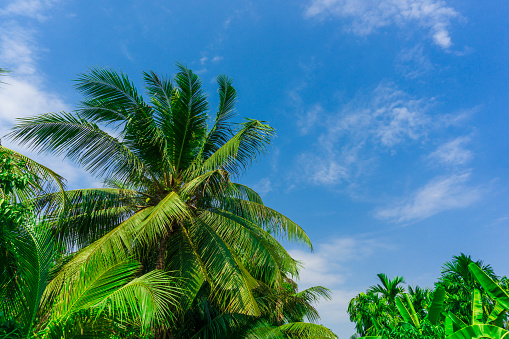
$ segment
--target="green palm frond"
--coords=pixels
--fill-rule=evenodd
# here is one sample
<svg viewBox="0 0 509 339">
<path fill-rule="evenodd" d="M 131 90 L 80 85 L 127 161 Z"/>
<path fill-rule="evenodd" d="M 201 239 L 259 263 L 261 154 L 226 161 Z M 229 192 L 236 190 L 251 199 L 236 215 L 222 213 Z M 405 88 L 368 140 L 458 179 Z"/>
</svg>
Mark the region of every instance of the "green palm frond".
<svg viewBox="0 0 509 339">
<path fill-rule="evenodd" d="M 194 160 L 206 134 L 206 126 L 208 103 L 201 87 L 201 82 L 198 76 L 181 64 L 177 64 L 179 71 L 175 77 L 175 82 L 178 87 L 178 97 L 175 102 L 171 117 L 171 121 L 168 121 L 163 128 L 167 137 L 170 161 L 175 173 L 187 168 Z"/>
<path fill-rule="evenodd" d="M 77 252 L 73 256 L 60 270 L 49 284 L 45 292 L 45 297 L 51 299 L 54 295 L 59 293 L 64 283 L 68 280 L 73 280 L 78 279 L 82 268 L 91 265 L 101 265 L 106 267 L 126 259 L 129 255 L 129 252 L 134 248 L 136 235 L 143 221 L 150 213 L 150 209 L 148 208 L 139 211 L 98 240 Z"/>
<path fill-rule="evenodd" d="M 68 113 L 63 112 L 58 114 L 50 113 L 35 117 L 19 119 L 19 123 L 8 136 L 14 140 L 26 145 L 33 150 L 57 155 L 65 153 L 67 157 L 76 162 L 95 175 L 119 178 L 120 180 L 133 179 L 144 175 L 146 171 L 144 164 L 124 143 L 102 130 L 95 124 Z"/>
<path fill-rule="evenodd" d="M 240 313 L 258 315 L 260 312 L 253 293 L 253 289 L 259 284 L 247 270 L 234 250 L 226 243 L 221 238 L 215 231 L 215 229 L 204 220 L 195 217 L 192 222 L 183 224 L 182 229 L 197 260 L 203 274 L 212 287 L 212 297 L 220 306 L 223 310 Z"/>
<path fill-rule="evenodd" d="M 238 199 L 246 200 L 257 203 L 263 205 L 263 202 L 259 194 L 252 189 L 247 186 L 241 184 L 235 183 L 231 183 L 229 189 L 228 187 L 229 196 Z"/>
<path fill-rule="evenodd" d="M 311 241 L 303 229 L 290 219 L 278 212 L 268 207 L 256 202 L 239 199 L 229 198 L 224 198 L 223 200 L 216 202 L 219 208 L 241 216 L 246 219 L 258 224 L 270 233 L 277 237 L 285 238 L 292 241 L 298 241 L 307 245 L 312 249 Z"/>
<path fill-rule="evenodd" d="M 96 240 L 124 221 L 136 212 L 144 203 L 144 198 L 138 191 L 122 189 L 101 188 L 103 189 L 84 189 L 53 193 L 41 196 L 35 201 L 37 209 L 42 216 L 52 224 L 59 240 L 71 245 L 87 245 Z"/>
<path fill-rule="evenodd" d="M 236 127 L 228 120 L 236 116 L 234 108 L 236 100 L 236 90 L 233 88 L 231 79 L 224 75 L 217 76 L 217 82 L 219 86 L 219 104 L 213 127 L 207 135 L 206 141 L 203 144 L 201 153 L 206 160 L 208 158 L 230 139 Z"/>
<path fill-rule="evenodd" d="M 260 121 L 248 119 L 245 123 L 241 124 L 241 129 L 205 160 L 201 166 L 204 171 L 209 171 L 216 168 L 224 168 L 231 174 L 239 175 L 255 160 L 257 156 L 264 153 L 274 134 L 274 129 Z"/>
<path fill-rule="evenodd" d="M 331 331 L 327 328 L 321 325 L 307 323 L 301 322 L 296 322 L 283 325 L 278 327 L 278 330 L 282 332 L 291 338 L 328 339 L 337 339 L 337 336 Z"/>
<path fill-rule="evenodd" d="M 272 286 L 279 286 L 283 275 L 288 273 L 295 276 L 299 275 L 297 263 L 287 252 L 284 247 L 267 232 L 256 224 L 248 220 L 226 211 L 216 210 L 218 211 L 204 211 L 200 213 L 209 225 L 210 224 L 225 242 L 229 243 L 234 248 L 238 248 L 239 255 L 243 255 L 246 259 L 244 264 L 249 267 L 251 274 L 261 281 Z"/>
<path fill-rule="evenodd" d="M 87 313 L 94 319 L 96 324 L 113 321 L 126 323 L 139 322 L 143 331 L 148 331 L 158 324 L 164 324 L 171 315 L 171 306 L 175 306 L 177 300 L 182 291 L 176 286 L 174 281 L 166 273 L 159 271 L 153 271 L 134 279 L 135 274 L 141 269 L 140 264 L 133 260 L 127 259 L 108 266 L 96 265 L 89 265 L 81 270 L 80 279 L 72 281 L 66 280 L 61 291 L 52 304 L 50 321 L 44 326 L 54 333 L 62 332 L 62 326 L 68 326 L 69 322 L 73 322 L 76 315 Z M 111 333 L 112 327 L 108 330 L 102 330 Z"/>
<path fill-rule="evenodd" d="M 13 246 L 13 253 L 15 257 L 16 269 L 14 278 L 16 282 L 15 290 L 11 290 L 7 300 L 2 302 L 0 308 L 3 314 L 10 315 L 11 319 L 15 319 L 24 326 L 23 331 L 25 334 L 29 332 L 34 323 L 52 265 L 53 265 L 54 245 L 50 230 L 43 225 L 35 226 L 31 224 L 23 223 L 19 227 L 18 231 L 7 235 Z"/>
<path fill-rule="evenodd" d="M 88 73 L 80 74 L 76 82 L 76 89 L 80 92 L 87 98 L 91 98 L 108 103 L 119 113 L 126 112 L 124 117 L 116 115 L 114 116 L 108 116 L 102 111 L 95 112 L 89 111 L 87 117 L 98 122 L 115 122 L 130 115 L 133 111 L 141 109 L 146 106 L 133 84 L 125 74 L 116 72 L 108 69 L 102 69 L 92 68 Z"/>
<path fill-rule="evenodd" d="M 152 104 L 154 105 L 154 109 L 156 113 L 155 120 L 161 127 L 167 119 L 171 120 L 172 106 L 173 103 L 178 97 L 174 95 L 176 94 L 174 85 L 172 84 L 171 80 L 158 76 L 155 72 L 152 71 L 148 72 L 143 72 L 145 82 L 148 93 L 151 97 Z"/>
<path fill-rule="evenodd" d="M 314 323 L 318 322 L 320 318 L 318 311 L 311 305 L 316 304 L 322 299 L 331 300 L 332 295 L 330 290 L 322 286 L 315 286 L 304 290 L 295 294 L 296 306 L 296 314 L 301 316 L 300 321 L 305 318 Z"/>
<path fill-rule="evenodd" d="M 179 307 L 177 301 L 182 293 L 186 292 L 176 286 L 175 279 L 170 278 L 167 273 L 159 270 L 154 270 L 132 280 L 128 283 L 115 291 L 102 301 L 100 307 L 108 308 L 107 313 L 111 317 L 120 318 L 124 315 L 126 317 L 135 313 L 136 317 L 139 317 L 143 328 L 148 330 L 156 324 L 164 324 L 173 316 L 171 312 L 171 307 L 178 309 Z"/>
<path fill-rule="evenodd" d="M 243 338 L 250 339 L 263 339 L 267 338 L 274 339 L 284 339 L 288 338 L 293 339 L 293 338 L 308 339 L 336 339 L 338 338 L 332 331 L 321 325 L 299 322 L 290 323 L 279 326 L 275 326 L 269 323 L 260 322 L 256 327 L 247 332 Z"/>
<path fill-rule="evenodd" d="M 190 214 L 187 206 L 175 192 L 171 192 L 165 197 L 155 206 L 147 208 L 148 213 L 140 226 L 135 233 L 138 240 L 142 240 L 144 244 L 153 244 L 159 237 L 168 233 L 179 224 L 190 218 Z"/>
</svg>

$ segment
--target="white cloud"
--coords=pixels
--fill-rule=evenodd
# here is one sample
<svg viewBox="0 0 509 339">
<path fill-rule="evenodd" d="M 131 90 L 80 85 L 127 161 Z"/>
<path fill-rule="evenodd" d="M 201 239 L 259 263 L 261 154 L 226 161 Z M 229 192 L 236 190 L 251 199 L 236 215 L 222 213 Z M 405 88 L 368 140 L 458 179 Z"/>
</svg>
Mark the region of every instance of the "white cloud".
<svg viewBox="0 0 509 339">
<path fill-rule="evenodd" d="M 223 60 L 223 57 L 219 56 L 215 56 L 211 61 L 215 63 L 219 62 Z"/>
<path fill-rule="evenodd" d="M 0 26 L 0 62 L 3 68 L 9 68 L 15 75 L 34 75 L 36 72 L 36 56 L 37 48 L 34 39 L 34 31 L 20 27 L 15 21 L 9 21 Z"/>
<path fill-rule="evenodd" d="M 23 15 L 41 20 L 43 11 L 57 1 L 13 1 L 0 11 L 0 15 L 10 19 L 0 23 L 0 67 L 9 69 L 13 72 L 1 80 L 6 84 L 0 84 L 0 137 L 6 134 L 12 125 L 16 122 L 16 118 L 25 117 L 49 112 L 70 111 L 70 107 L 61 96 L 47 89 L 45 74 L 39 70 L 37 56 L 41 51 L 35 38 L 37 31 L 20 26 L 12 17 L 19 15 Z M 100 183 L 83 170 L 67 160 L 46 156 L 29 151 L 3 138 L 2 145 L 22 153 L 47 166 L 66 178 L 70 188 L 101 187 Z"/>
<path fill-rule="evenodd" d="M 20 27 L 14 23 L 10 23 L 8 29 L 0 26 L 0 65 L 13 71 L 9 76 L 4 79 L 4 83 L 0 89 L 0 120 L 3 126 L 14 123 L 16 117 L 24 117 L 42 113 L 69 110 L 69 108 L 57 94 L 49 92 L 45 88 L 45 83 L 43 75 L 37 70 L 37 61 L 35 56 L 38 48 L 34 38 L 34 32 Z M 7 130 L 1 129 L 0 134 L 4 134 Z"/>
<path fill-rule="evenodd" d="M 417 99 L 413 98 L 390 83 L 382 83 L 368 96 L 361 96 L 339 109 L 337 113 L 325 113 L 320 105 L 314 105 L 298 123 L 301 131 L 306 133 L 314 126 L 320 127 L 322 132 L 317 138 L 314 151 L 304 153 L 299 156 L 297 168 L 311 183 L 329 185 L 347 181 L 351 182 L 363 174 L 373 163 L 375 157 L 379 154 L 397 151 L 399 145 L 411 142 L 416 142 L 425 140 L 428 133 L 437 127 L 428 114 L 429 107 L 433 99 Z"/>
<path fill-rule="evenodd" d="M 311 253 L 300 250 L 293 250 L 289 251 L 290 255 L 301 262 L 304 267 L 299 276 L 298 283 L 306 288 L 317 285 L 329 286 L 344 283 L 349 273 L 349 266 L 354 262 L 368 258 L 375 252 L 382 249 L 386 250 L 392 247 L 377 239 L 357 237 L 345 237 L 334 239 L 326 243 L 322 243 L 318 245 L 316 251 Z"/>
<path fill-rule="evenodd" d="M 424 53 L 424 47 L 421 45 L 416 45 L 415 47 L 407 49 L 402 50 L 398 56 L 396 65 L 398 69 L 406 78 L 413 79 L 417 78 L 434 70 L 434 66 L 429 59 Z"/>
<path fill-rule="evenodd" d="M 439 29 L 433 36 L 433 38 L 436 44 L 444 48 L 449 48 L 452 44 L 451 39 L 448 32 L 444 29 Z"/>
<path fill-rule="evenodd" d="M 481 196 L 481 188 L 469 185 L 470 173 L 454 174 L 448 176 L 435 178 L 412 194 L 408 199 L 387 208 L 381 209 L 376 212 L 377 217 L 401 223 L 416 221 L 430 217 L 441 212 L 453 209 L 468 207 L 479 200 Z"/>
<path fill-rule="evenodd" d="M 306 8 L 305 17 L 335 17 L 351 20 L 347 30 L 360 35 L 366 35 L 375 31 L 380 28 L 392 25 L 397 25 L 402 26 L 411 23 L 415 23 L 422 28 L 429 30 L 434 43 L 445 49 L 449 48 L 452 44 L 448 29 L 452 19 L 459 17 L 458 12 L 441 0 L 312 0 L 310 5 Z"/>
<path fill-rule="evenodd" d="M 315 104 L 309 109 L 307 111 L 304 116 L 300 117 L 297 122 L 300 129 L 300 133 L 303 135 L 307 134 L 313 127 L 315 127 L 318 122 L 322 116 L 324 112 L 323 108 L 320 104 Z M 295 100 L 296 93 L 291 93 L 292 99 Z"/>
<path fill-rule="evenodd" d="M 262 178 L 258 183 L 253 186 L 253 189 L 257 192 L 262 196 L 263 196 L 272 191 L 273 190 L 272 185 L 270 178 L 266 177 L 267 178 Z"/>
<path fill-rule="evenodd" d="M 25 79 L 20 80 L 14 76 L 9 77 L 4 80 L 7 84 L 2 85 L 0 89 L 0 121 L 4 127 L 9 124 L 14 124 L 16 118 L 26 117 L 48 112 L 69 111 L 69 106 L 63 102 L 57 94 L 46 92 L 36 78 L 33 83 Z M 5 134 L 6 130 L 0 127 L 0 135 Z"/>
<path fill-rule="evenodd" d="M 442 164 L 454 166 L 461 165 L 465 164 L 472 159 L 472 152 L 469 150 L 464 148 L 464 145 L 470 141 L 470 138 L 466 137 L 459 137 L 440 146 L 433 152 L 427 158 L 432 162 L 437 162 Z"/>
<path fill-rule="evenodd" d="M 24 16 L 36 19 L 42 21 L 46 19 L 46 16 L 42 13 L 55 4 L 60 0 L 13 0 L 8 2 L 4 8 L 0 8 L 0 15 L 7 16 Z"/>
</svg>

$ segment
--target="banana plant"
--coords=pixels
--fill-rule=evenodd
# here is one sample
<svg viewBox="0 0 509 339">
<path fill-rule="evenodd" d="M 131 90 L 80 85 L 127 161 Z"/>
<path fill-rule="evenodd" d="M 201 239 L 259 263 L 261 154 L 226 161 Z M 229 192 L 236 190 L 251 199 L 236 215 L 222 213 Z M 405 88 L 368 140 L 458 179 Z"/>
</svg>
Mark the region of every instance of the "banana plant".
<svg viewBox="0 0 509 339">
<path fill-rule="evenodd" d="M 428 308 L 426 317 L 423 319 L 419 319 L 419 316 L 414 307 L 410 297 L 407 293 L 403 293 L 404 299 L 401 297 L 395 299 L 396 306 L 401 317 L 405 323 L 399 326 L 413 326 L 420 333 L 422 333 L 421 325 L 425 321 L 429 321 L 433 325 L 438 325 L 445 298 L 445 290 L 441 285 L 435 289 L 432 302 Z M 382 336 L 366 336 L 358 339 L 382 339 Z M 407 307 L 404 301 L 406 301 Z"/>
<path fill-rule="evenodd" d="M 453 314 L 449 313 L 445 323 L 445 327 L 447 336 L 446 339 L 475 339 L 480 338 L 503 339 L 501 338 L 509 339 L 509 331 L 503 328 L 503 322 L 506 315 L 505 314 L 509 309 L 509 295 L 495 282 L 475 263 L 471 263 L 468 267 L 470 271 L 486 292 L 496 302 L 495 306 L 487 318 L 488 324 L 483 323 L 483 311 L 480 291 L 475 288 L 472 294 L 472 315 L 471 324 L 467 324 Z"/>
</svg>

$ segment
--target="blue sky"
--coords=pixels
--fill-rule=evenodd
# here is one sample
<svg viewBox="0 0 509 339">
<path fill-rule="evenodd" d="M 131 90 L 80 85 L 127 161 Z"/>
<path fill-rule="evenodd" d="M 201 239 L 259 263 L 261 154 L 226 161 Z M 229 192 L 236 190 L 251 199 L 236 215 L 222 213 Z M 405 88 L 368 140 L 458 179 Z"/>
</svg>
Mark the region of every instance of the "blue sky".
<svg viewBox="0 0 509 339">
<path fill-rule="evenodd" d="M 258 189 L 268 204 L 295 220 L 308 232 L 316 248 L 313 253 L 289 243 L 290 252 L 307 266 L 300 278 L 301 286 L 324 285 L 334 291 L 333 301 L 319 304 L 323 323 L 347 339 L 354 331 L 345 311 L 349 299 L 376 282 L 376 274 L 403 275 L 411 285 L 431 286 L 440 273 L 441 264 L 462 252 L 491 264 L 499 275 L 509 275 L 509 264 L 504 256 L 509 238 L 509 139 L 509 85 L 507 17 L 509 2 L 500 0 L 486 2 L 451 0 L 414 0 L 182 1 L 131 1 L 1 0 L 0 5 L 0 66 L 13 70 L 0 90 L 0 134 L 4 135 L 17 118 L 46 112 L 72 111 L 81 98 L 73 89 L 72 79 L 92 66 L 109 67 L 126 72 L 141 89 L 141 71 L 148 70 L 173 75 L 176 61 L 183 62 L 201 76 L 213 106 L 217 103 L 214 77 L 223 72 L 233 78 L 238 94 L 238 116 L 266 120 L 277 129 L 278 135 L 266 157 L 257 163 L 240 181 Z M 70 188 L 96 186 L 99 182 L 69 162 L 31 153 L 3 139 L 3 143 L 33 156 L 67 177 Z"/>
</svg>

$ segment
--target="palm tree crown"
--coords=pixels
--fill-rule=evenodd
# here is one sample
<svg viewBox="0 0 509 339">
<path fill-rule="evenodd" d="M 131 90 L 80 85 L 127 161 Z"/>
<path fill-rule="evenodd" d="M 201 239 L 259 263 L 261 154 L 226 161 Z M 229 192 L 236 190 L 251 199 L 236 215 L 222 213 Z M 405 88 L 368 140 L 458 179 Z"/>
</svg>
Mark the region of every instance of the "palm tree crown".
<svg viewBox="0 0 509 339">
<path fill-rule="evenodd" d="M 50 113 L 20 120 L 9 136 L 39 152 L 65 155 L 104 181 L 105 188 L 83 189 L 45 194 L 37 200 L 37 209 L 52 226 L 56 237 L 78 250 L 62 268 L 52 283 L 78 276 L 82 267 L 104 265 L 134 257 L 142 263 L 143 274 L 159 268 L 180 275 L 188 292 L 181 303 L 191 304 L 206 282 L 210 298 L 222 310 L 249 315 L 260 315 L 260 309 L 254 291 L 264 287 L 279 288 L 288 275 L 297 275 L 297 264 L 274 237 L 284 237 L 311 245 L 309 238 L 299 226 L 287 217 L 264 205 L 259 195 L 248 187 L 234 182 L 253 161 L 266 150 L 274 134 L 274 129 L 262 121 L 247 119 L 241 123 L 234 123 L 236 94 L 231 79 L 222 75 L 218 77 L 219 105 L 211 127 L 207 126 L 209 106 L 199 78 L 182 64 L 173 81 L 151 72 L 144 73 L 145 88 L 151 100 L 146 102 L 125 74 L 103 69 L 94 69 L 78 78 L 76 87 L 86 98 L 75 113 Z"/>
</svg>

